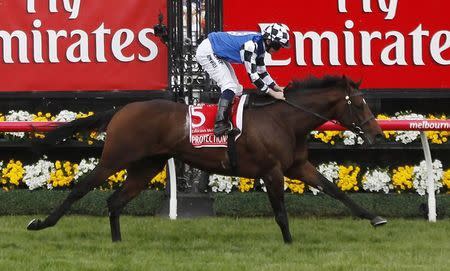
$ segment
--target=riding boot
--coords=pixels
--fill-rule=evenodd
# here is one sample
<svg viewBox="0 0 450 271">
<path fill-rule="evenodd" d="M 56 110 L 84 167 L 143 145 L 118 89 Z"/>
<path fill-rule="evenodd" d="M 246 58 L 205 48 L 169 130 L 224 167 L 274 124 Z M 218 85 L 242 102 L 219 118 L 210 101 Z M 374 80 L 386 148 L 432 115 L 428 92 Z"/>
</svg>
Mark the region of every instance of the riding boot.
<svg viewBox="0 0 450 271">
<path fill-rule="evenodd" d="M 218 103 L 218 107 L 214 128 L 214 136 L 219 137 L 223 135 L 231 129 L 230 116 L 232 101 L 227 100 L 223 98 L 220 98 Z"/>
</svg>

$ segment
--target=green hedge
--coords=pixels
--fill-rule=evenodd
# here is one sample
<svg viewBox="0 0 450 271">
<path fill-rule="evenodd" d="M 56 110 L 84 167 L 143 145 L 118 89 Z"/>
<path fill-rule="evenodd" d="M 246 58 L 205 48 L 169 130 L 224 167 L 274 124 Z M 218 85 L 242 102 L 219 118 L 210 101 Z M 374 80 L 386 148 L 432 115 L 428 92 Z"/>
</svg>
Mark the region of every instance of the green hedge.
<svg viewBox="0 0 450 271">
<path fill-rule="evenodd" d="M 383 194 L 357 193 L 348 195 L 355 201 L 376 214 L 389 217 L 417 218 L 426 215 L 421 206 L 426 206 L 428 197 L 423 197 L 416 194 Z M 47 214 L 57 206 L 68 195 L 69 191 L 57 191 L 39 190 L 35 191 L 21 190 L 16 190 L 8 192 L 0 192 L 0 215 L 20 215 Z M 267 195 L 261 192 L 242 193 L 237 192 L 229 194 L 219 193 L 213 195 L 214 200 L 213 207 L 216 215 L 221 216 L 250 217 L 259 216 L 269 216 L 273 215 Z M 298 195 L 286 194 L 286 204 L 288 212 L 291 216 L 310 216 L 327 217 L 350 216 L 349 210 L 337 200 L 322 194 L 315 196 L 311 194 Z M 123 213 L 130 215 L 156 215 L 162 207 L 166 198 L 165 193 L 160 191 L 146 190 L 128 204 Z M 106 200 L 112 192 L 94 190 L 72 206 L 70 214 L 82 214 L 104 216 L 108 213 Z M 450 195 L 440 194 L 436 196 L 438 218 L 450 218 Z"/>
<path fill-rule="evenodd" d="M 8 192 L 0 192 L 0 215 L 20 215 L 43 214 L 47 214 L 65 199 L 70 191 L 58 191 L 38 190 L 34 191 L 24 190 L 16 190 Z M 165 196 L 163 192 L 148 190 L 142 192 L 139 196 L 128 204 L 122 214 L 135 215 L 155 215 L 161 206 Z M 106 202 L 107 198 L 112 194 L 112 191 L 104 191 L 94 190 L 88 194 L 72 206 L 69 213 L 74 214 L 81 214 L 105 216 L 108 212 Z"/>
<path fill-rule="evenodd" d="M 423 217 L 425 214 L 420 205 L 427 204 L 427 197 L 423 197 L 416 194 L 378 194 L 360 193 L 358 194 L 349 194 L 350 197 L 369 210 L 379 215 L 389 217 L 402 217 L 406 218 L 419 217 Z M 215 200 L 214 209 L 216 214 L 226 216 L 271 216 L 273 213 L 266 193 L 256 193 L 246 193 L 218 194 L 214 195 Z M 350 215 L 350 211 L 340 202 L 330 197 L 323 194 L 318 195 L 306 194 L 302 195 L 286 194 L 285 202 L 288 213 L 293 216 L 318 216 L 325 217 L 346 216 Z M 450 218 L 450 195 L 441 194 L 436 196 L 437 202 L 437 212 L 439 218 Z"/>
</svg>

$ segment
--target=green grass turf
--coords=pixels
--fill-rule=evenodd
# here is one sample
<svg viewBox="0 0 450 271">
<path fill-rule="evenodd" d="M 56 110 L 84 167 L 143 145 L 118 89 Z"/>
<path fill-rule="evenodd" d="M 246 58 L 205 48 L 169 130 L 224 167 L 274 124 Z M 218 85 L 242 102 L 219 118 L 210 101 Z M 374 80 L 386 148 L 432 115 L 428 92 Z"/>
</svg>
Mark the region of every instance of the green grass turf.
<svg viewBox="0 0 450 271">
<path fill-rule="evenodd" d="M 368 221 L 349 219 L 309 219 L 291 218 L 290 222 L 294 243 L 288 246 L 283 243 L 280 231 L 273 219 L 267 218 L 238 219 L 224 218 L 181 219 L 173 221 L 164 218 L 150 217 L 122 217 L 122 243 L 111 243 L 109 224 L 107 217 L 66 216 L 55 227 L 37 232 L 30 232 L 25 229 L 31 216 L 18 216 L 14 217 L 2 216 L 0 220 L 0 270 L 5 271 L 21 270 L 110 270 L 251 270 L 380 270 L 450 270 L 450 219 L 431 223 L 421 220 L 411 220 L 393 219 L 385 226 L 375 229 L 371 227 Z"/>
</svg>

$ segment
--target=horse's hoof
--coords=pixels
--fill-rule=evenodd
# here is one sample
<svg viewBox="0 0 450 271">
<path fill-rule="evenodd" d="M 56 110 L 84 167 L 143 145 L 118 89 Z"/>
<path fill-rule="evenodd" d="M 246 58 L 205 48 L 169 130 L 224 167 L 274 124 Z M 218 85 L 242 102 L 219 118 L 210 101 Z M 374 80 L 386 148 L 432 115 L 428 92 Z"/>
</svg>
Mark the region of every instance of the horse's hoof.
<svg viewBox="0 0 450 271">
<path fill-rule="evenodd" d="M 31 220 L 27 226 L 27 230 L 31 230 L 33 231 L 40 230 L 44 228 L 45 228 L 45 227 L 42 222 L 42 221 L 38 219 L 34 219 L 32 220 Z"/>
<path fill-rule="evenodd" d="M 376 227 L 384 225 L 387 223 L 387 220 L 381 217 L 377 216 L 371 220 L 371 225 L 374 227 Z"/>
</svg>

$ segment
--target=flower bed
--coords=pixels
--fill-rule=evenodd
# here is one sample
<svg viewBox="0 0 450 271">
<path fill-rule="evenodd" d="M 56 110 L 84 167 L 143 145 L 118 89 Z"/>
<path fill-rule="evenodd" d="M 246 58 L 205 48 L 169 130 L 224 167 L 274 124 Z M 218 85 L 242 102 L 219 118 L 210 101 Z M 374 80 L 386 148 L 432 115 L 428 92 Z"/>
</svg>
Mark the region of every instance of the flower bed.
<svg viewBox="0 0 450 271">
<path fill-rule="evenodd" d="M 334 145 L 339 143 L 350 146 L 353 145 L 361 145 L 365 142 L 362 138 L 350 131 L 312 131 L 311 133 L 313 141 L 319 141 L 323 143 Z M 377 119 L 384 120 L 423 120 L 427 119 L 434 120 L 446 120 L 447 118 L 446 114 L 425 115 L 413 113 L 409 112 L 398 112 L 393 116 L 389 116 L 381 114 L 376 117 Z M 385 137 L 387 141 L 398 142 L 405 144 L 408 144 L 420 141 L 420 131 L 383 131 Z M 449 131 L 426 131 L 425 133 L 428 139 L 431 144 L 448 144 Z"/>
<path fill-rule="evenodd" d="M 320 164 L 317 168 L 330 182 L 334 182 L 342 191 L 349 192 L 372 192 L 388 194 L 389 193 L 405 193 L 410 192 L 425 195 L 426 191 L 427 175 L 425 160 L 416 165 L 407 165 L 390 168 L 362 168 L 358 164 L 340 165 L 336 162 L 332 162 Z M 254 191 L 266 191 L 262 181 L 236 177 L 232 177 L 217 175 L 210 175 L 209 184 L 213 192 L 220 192 L 229 193 L 233 191 L 239 191 L 243 192 Z M 435 185 L 435 189 L 437 193 L 446 193 L 450 194 L 450 168 L 443 171 L 442 164 L 439 160 L 434 160 L 433 165 L 433 178 Z M 292 180 L 285 177 L 285 191 L 296 194 L 301 194 L 309 192 L 316 196 L 320 191 L 307 185 L 300 180 Z"/>
<path fill-rule="evenodd" d="M 356 192 L 393 193 L 415 193 L 425 196 L 427 175 L 425 161 L 421 161 L 418 165 L 406 165 L 389 168 L 364 168 L 356 164 L 340 164 L 333 162 L 320 164 L 317 168 L 330 182 L 334 182 L 342 191 L 352 193 Z M 70 188 L 95 167 L 98 162 L 97 158 L 88 158 L 78 162 L 66 161 L 51 161 L 44 159 L 30 165 L 25 165 L 20 161 L 11 159 L 8 163 L 0 161 L 0 168 L 1 172 L 0 183 L 2 190 L 7 191 L 22 188 L 30 190 L 43 189 L 51 190 L 56 189 L 66 189 Z M 258 191 L 266 191 L 263 180 L 216 175 L 210 175 L 209 182 L 210 191 L 228 193 L 235 191 L 243 192 Z M 435 183 L 435 189 L 437 193 L 450 193 L 450 169 L 443 169 L 440 160 L 433 160 L 433 179 Z M 285 178 L 285 190 L 290 193 L 297 194 L 311 193 L 315 196 L 319 191 L 307 185 L 300 180 Z M 107 181 L 100 189 L 107 189 L 118 188 L 126 179 L 128 173 L 125 169 L 109 177 Z M 148 181 L 148 188 L 159 190 L 164 188 L 168 180 L 165 169 Z"/>
<path fill-rule="evenodd" d="M 12 159 L 7 163 L 0 161 L 1 176 L 0 183 L 2 190 L 7 191 L 22 188 L 30 190 L 43 189 L 51 190 L 56 189 L 66 189 L 70 188 L 80 180 L 86 174 L 94 169 L 99 160 L 96 158 L 83 159 L 79 162 L 63 161 L 58 160 L 54 162 L 44 159 L 30 165 L 25 165 L 20 161 Z M 122 170 L 109 177 L 106 183 L 100 189 L 106 190 L 118 187 L 124 182 L 127 176 L 127 170 Z M 165 169 L 148 181 L 148 187 L 154 189 L 158 190 L 165 187 L 167 177 Z"/>
</svg>

